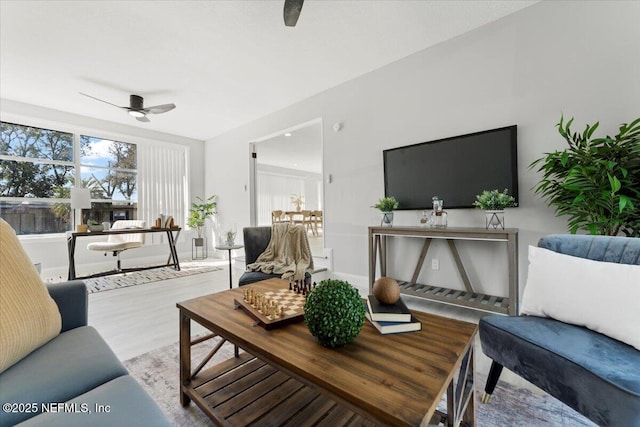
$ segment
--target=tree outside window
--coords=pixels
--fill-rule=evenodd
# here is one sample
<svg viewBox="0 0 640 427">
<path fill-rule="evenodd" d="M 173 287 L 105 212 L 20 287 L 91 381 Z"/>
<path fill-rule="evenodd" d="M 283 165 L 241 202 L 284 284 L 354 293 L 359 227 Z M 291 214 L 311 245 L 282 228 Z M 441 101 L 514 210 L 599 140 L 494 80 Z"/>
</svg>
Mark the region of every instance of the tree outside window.
<svg viewBox="0 0 640 427">
<path fill-rule="evenodd" d="M 89 136 L 79 135 L 81 157 L 74 160 L 74 135 L 70 133 L 5 122 L 0 122 L 0 216 L 12 225 L 18 234 L 60 233 L 71 230 L 72 224 L 72 215 L 70 207 L 70 189 L 78 179 L 83 186 L 90 188 L 93 202 L 92 209 L 83 213 L 83 222 L 91 219 L 101 222 L 122 219 L 135 219 L 137 215 L 137 145 Z"/>
</svg>

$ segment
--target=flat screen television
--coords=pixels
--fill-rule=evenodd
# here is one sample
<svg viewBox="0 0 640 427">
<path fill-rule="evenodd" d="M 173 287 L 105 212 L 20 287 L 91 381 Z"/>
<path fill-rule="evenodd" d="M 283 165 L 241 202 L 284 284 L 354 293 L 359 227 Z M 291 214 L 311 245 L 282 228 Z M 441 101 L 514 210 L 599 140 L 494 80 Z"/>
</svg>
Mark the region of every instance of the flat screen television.
<svg viewBox="0 0 640 427">
<path fill-rule="evenodd" d="M 477 195 L 486 190 L 498 189 L 502 192 L 505 188 L 518 202 L 517 139 L 517 125 L 506 127 L 395 148 L 383 151 L 385 196 L 394 196 L 399 203 L 399 209 L 406 210 L 432 209 L 432 197 L 437 196 L 443 200 L 444 209 L 459 208 L 472 208 Z"/>
</svg>

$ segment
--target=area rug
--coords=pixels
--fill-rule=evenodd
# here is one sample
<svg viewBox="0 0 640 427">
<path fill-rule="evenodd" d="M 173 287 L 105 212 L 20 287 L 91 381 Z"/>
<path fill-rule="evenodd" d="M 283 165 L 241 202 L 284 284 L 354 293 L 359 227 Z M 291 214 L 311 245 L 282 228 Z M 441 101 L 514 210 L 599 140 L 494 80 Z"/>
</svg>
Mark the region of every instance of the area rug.
<svg viewBox="0 0 640 427">
<path fill-rule="evenodd" d="M 222 270 L 222 268 L 205 262 L 181 262 L 179 272 L 171 267 L 165 267 L 100 277 L 87 279 L 83 279 L 87 287 L 89 293 L 101 292 L 110 290 L 123 288 L 158 281 L 177 278 L 214 271 Z"/>
<path fill-rule="evenodd" d="M 579 414 L 548 395 L 539 396 L 526 389 L 515 387 L 500 381 L 489 404 L 477 403 L 477 427 L 490 427 L 519 426 L 526 427 L 592 427 L 596 425 Z M 191 427 L 212 425 L 212 423 L 193 402 L 184 409 L 179 402 L 179 345 L 175 343 L 125 361 L 125 366 L 159 405 L 174 425 L 182 427 Z M 195 364 L 204 357 L 212 346 L 212 340 L 192 347 L 192 359 Z M 214 363 L 233 357 L 233 345 L 226 343 L 210 363 Z M 486 378 L 477 374 L 476 381 L 476 397 L 479 401 Z M 443 410 L 447 408 L 444 401 L 438 407 Z"/>
</svg>

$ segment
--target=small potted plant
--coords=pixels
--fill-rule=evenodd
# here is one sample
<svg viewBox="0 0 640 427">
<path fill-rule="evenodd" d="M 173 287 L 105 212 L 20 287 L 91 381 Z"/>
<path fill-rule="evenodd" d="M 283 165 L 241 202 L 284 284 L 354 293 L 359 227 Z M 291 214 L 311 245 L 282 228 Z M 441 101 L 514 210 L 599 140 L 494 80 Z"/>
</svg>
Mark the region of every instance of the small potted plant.
<svg viewBox="0 0 640 427">
<path fill-rule="evenodd" d="M 234 229 L 230 229 L 225 232 L 226 241 L 226 245 L 229 246 L 234 246 L 235 240 L 235 238 L 237 233 Z"/>
<path fill-rule="evenodd" d="M 346 281 L 327 279 L 322 281 L 309 293 L 304 305 L 304 321 L 312 335 L 316 337 L 323 346 L 331 348 L 340 347 L 352 342 L 360 332 L 365 320 L 365 311 L 363 302 L 357 289 Z"/>
<path fill-rule="evenodd" d="M 300 212 L 304 203 L 304 196 L 300 194 L 296 195 L 297 194 L 294 194 L 290 196 L 290 200 L 292 204 L 296 207 L 296 212 Z"/>
<path fill-rule="evenodd" d="M 103 231 L 103 229 L 104 229 L 102 224 L 94 220 L 89 220 L 87 221 L 88 229 L 93 232 Z"/>
<path fill-rule="evenodd" d="M 380 198 L 376 204 L 371 206 L 378 209 L 382 212 L 383 216 L 382 217 L 381 226 L 392 226 L 393 222 L 393 210 L 398 208 L 399 204 L 393 196 L 386 197 Z"/>
<path fill-rule="evenodd" d="M 205 220 L 215 214 L 217 203 L 215 200 L 218 195 L 213 195 L 205 200 L 198 196 L 196 198 L 199 203 L 192 203 L 189 217 L 186 222 L 188 226 L 197 230 L 198 239 L 202 239 L 202 231 L 205 224 Z"/>
<path fill-rule="evenodd" d="M 473 204 L 476 208 L 485 210 L 486 228 L 503 229 L 505 228 L 504 219 L 504 209 L 508 207 L 513 207 L 517 206 L 514 196 L 508 195 L 508 190 L 506 189 L 502 192 L 495 189 L 493 190 L 484 190 L 481 194 L 476 196 L 476 200 Z"/>
</svg>

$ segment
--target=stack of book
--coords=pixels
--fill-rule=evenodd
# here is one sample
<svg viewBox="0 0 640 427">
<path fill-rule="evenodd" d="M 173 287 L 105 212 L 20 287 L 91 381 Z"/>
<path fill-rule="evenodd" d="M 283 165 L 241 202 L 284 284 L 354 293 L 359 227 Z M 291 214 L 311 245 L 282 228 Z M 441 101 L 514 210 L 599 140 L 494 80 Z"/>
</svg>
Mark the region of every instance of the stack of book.
<svg viewBox="0 0 640 427">
<path fill-rule="evenodd" d="M 367 310 L 365 314 L 367 318 L 376 329 L 382 334 L 387 334 L 416 331 L 421 330 L 421 324 L 419 320 L 413 316 L 401 297 L 394 305 L 383 304 L 370 294 L 367 299 Z"/>
</svg>

